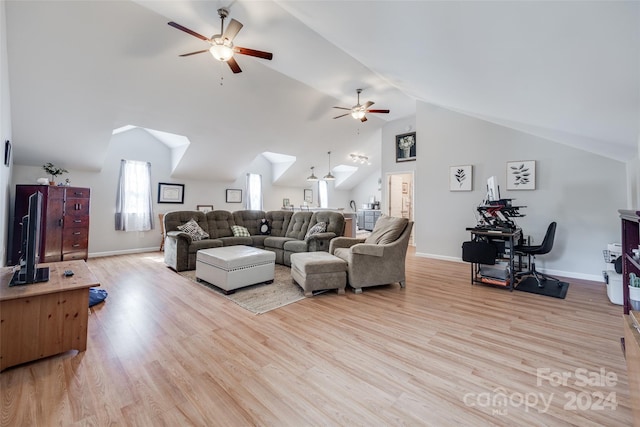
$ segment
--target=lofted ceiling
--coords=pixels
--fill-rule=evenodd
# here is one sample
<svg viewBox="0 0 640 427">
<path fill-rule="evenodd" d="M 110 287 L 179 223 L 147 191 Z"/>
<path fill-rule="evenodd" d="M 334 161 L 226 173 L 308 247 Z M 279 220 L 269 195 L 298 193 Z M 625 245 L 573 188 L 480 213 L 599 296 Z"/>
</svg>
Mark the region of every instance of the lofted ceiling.
<svg viewBox="0 0 640 427">
<path fill-rule="evenodd" d="M 173 177 L 233 181 L 262 152 L 295 157 L 286 168 L 278 167 L 276 185 L 301 185 L 313 165 L 321 176 L 327 172 L 327 151 L 332 151 L 332 166 L 350 164 L 349 153 L 366 154 L 372 162 L 339 184 L 347 190 L 380 167 L 381 129 L 388 120 L 414 116 L 416 101 L 428 102 L 623 161 L 637 155 L 640 125 L 640 2 L 334 1 L 41 1 L 6 1 L 6 8 L 12 127 L 16 164 L 40 165 L 48 161 L 75 169 L 100 170 L 113 130 L 130 124 L 158 131 L 159 140 L 168 134 L 184 136 L 190 143 L 174 166 Z M 244 72 L 235 75 L 207 54 L 181 58 L 177 55 L 206 48 L 206 43 L 166 25 L 171 20 L 207 36 L 219 33 L 218 7 L 230 8 L 230 17 L 245 24 L 235 40 L 236 45 L 273 52 L 272 62 L 238 54 L 237 61 Z M 369 115 L 365 124 L 348 117 L 335 120 L 335 105 L 350 107 L 356 103 L 356 88 L 364 88 L 361 101 L 376 101 L 374 108 L 389 108 L 389 115 Z"/>
</svg>

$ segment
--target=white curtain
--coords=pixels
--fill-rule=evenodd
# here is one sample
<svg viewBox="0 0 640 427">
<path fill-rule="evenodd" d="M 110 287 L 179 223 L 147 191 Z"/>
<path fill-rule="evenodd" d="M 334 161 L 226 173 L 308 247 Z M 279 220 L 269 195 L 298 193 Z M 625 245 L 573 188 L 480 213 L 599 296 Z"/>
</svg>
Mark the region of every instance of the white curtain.
<svg viewBox="0 0 640 427">
<path fill-rule="evenodd" d="M 318 190 L 319 196 L 319 204 L 321 208 L 328 208 L 328 185 L 327 181 L 321 180 L 318 182 L 319 192 Z"/>
<path fill-rule="evenodd" d="M 153 207 L 151 187 L 151 164 L 148 162 L 126 160 L 122 159 L 121 164 L 119 182 L 117 192 L 115 223 L 115 229 L 123 231 L 148 231 L 152 229 L 154 225 L 153 216 Z"/>
<path fill-rule="evenodd" d="M 262 210 L 263 208 L 262 186 L 261 179 L 261 175 L 257 174 L 253 174 L 249 173 L 247 176 L 247 186 L 246 184 L 247 191 L 246 204 L 246 208 L 250 210 Z"/>
</svg>

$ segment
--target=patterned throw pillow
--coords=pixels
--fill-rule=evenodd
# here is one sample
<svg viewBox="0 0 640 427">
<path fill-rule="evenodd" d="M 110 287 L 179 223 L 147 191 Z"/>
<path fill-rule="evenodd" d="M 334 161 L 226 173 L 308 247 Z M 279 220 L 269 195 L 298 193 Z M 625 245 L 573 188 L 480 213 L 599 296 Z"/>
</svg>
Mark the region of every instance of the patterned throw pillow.
<svg viewBox="0 0 640 427">
<path fill-rule="evenodd" d="M 177 227 L 179 230 L 184 232 L 190 235 L 193 241 L 198 241 L 209 238 L 209 234 L 202 229 L 193 218 L 186 223 L 182 225 Z"/>
<path fill-rule="evenodd" d="M 234 225 L 235 226 L 231 226 L 231 229 L 235 237 L 250 237 L 250 233 L 246 227 Z"/>
<path fill-rule="evenodd" d="M 270 235 L 271 233 L 271 225 L 267 219 L 261 219 L 260 221 L 259 228 L 260 234 L 265 235 Z"/>
<path fill-rule="evenodd" d="M 327 226 L 325 222 L 318 222 L 317 224 L 310 228 L 307 232 L 305 236 L 305 239 L 309 238 L 311 235 L 319 233 L 326 232 Z"/>
</svg>

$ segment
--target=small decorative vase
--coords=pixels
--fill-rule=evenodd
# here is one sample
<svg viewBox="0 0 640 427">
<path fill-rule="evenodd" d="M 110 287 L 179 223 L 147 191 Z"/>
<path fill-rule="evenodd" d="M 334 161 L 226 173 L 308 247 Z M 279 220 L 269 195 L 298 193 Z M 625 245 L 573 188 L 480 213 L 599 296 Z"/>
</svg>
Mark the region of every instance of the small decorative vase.
<svg viewBox="0 0 640 427">
<path fill-rule="evenodd" d="M 405 158 L 409 158 L 410 156 L 410 147 L 408 148 L 403 148 L 403 157 Z"/>
<path fill-rule="evenodd" d="M 54 186 L 56 185 L 55 181 L 50 180 L 49 183 L 49 185 Z"/>
</svg>

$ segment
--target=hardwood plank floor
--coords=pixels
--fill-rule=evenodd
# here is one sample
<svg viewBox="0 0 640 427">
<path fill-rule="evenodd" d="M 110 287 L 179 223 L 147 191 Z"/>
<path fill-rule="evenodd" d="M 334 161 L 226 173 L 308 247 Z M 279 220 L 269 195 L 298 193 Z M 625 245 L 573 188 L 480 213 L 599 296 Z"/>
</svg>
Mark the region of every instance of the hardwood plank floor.
<svg viewBox="0 0 640 427">
<path fill-rule="evenodd" d="M 161 252 L 90 259 L 88 264 L 109 294 L 106 302 L 91 309 L 87 352 L 71 352 L 15 367 L 0 373 L 2 426 L 105 425 L 157 426 L 358 426 L 523 425 L 632 426 L 626 368 L 619 341 L 623 334 L 622 307 L 609 304 L 604 284 L 572 280 L 565 300 L 470 284 L 468 264 L 418 258 L 410 249 L 406 289 L 394 285 L 365 289 L 361 295 L 325 293 L 258 316 L 164 267 Z"/>
</svg>

